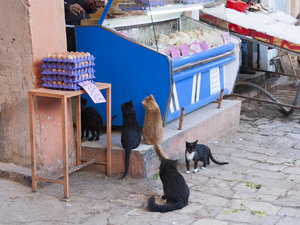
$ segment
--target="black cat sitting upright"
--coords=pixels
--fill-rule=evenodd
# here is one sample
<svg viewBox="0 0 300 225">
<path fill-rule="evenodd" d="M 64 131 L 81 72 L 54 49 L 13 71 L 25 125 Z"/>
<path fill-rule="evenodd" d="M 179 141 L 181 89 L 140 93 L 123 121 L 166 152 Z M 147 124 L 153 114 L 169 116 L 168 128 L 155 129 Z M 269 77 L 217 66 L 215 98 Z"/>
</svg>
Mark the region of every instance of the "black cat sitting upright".
<svg viewBox="0 0 300 225">
<path fill-rule="evenodd" d="M 103 120 L 101 115 L 92 107 L 88 107 L 86 108 L 87 99 L 84 99 L 82 96 L 81 98 L 81 110 L 82 108 L 81 117 L 81 137 L 83 140 L 84 136 L 84 132 L 86 132 L 85 135 L 86 139 L 87 137 L 89 141 L 93 141 L 95 139 L 96 141 L 99 140 L 100 134 L 100 132 L 103 127 Z M 92 136 L 90 138 L 89 136 L 89 132 L 91 132 Z"/>
<path fill-rule="evenodd" d="M 190 173 L 190 167 L 189 163 L 190 161 L 194 161 L 194 172 L 196 172 L 198 171 L 197 167 L 198 165 L 198 161 L 202 161 L 203 163 L 202 169 L 205 169 L 207 164 L 208 166 L 210 163 L 210 159 L 215 163 L 219 165 L 229 164 L 227 163 L 229 162 L 219 162 L 214 159 L 211 152 L 210 148 L 202 144 L 197 144 L 198 140 L 194 141 L 196 142 L 186 142 L 186 149 L 185 153 L 186 165 L 186 169 L 187 169 L 186 173 Z"/>
<path fill-rule="evenodd" d="M 177 160 L 163 159 L 161 161 L 159 174 L 163 185 L 163 194 L 162 198 L 166 200 L 167 205 L 157 205 L 155 202 L 155 197 L 151 196 L 148 201 L 147 209 L 152 212 L 162 212 L 160 213 L 167 212 L 177 210 L 182 208 L 188 205 L 188 200 L 190 192 L 188 187 L 183 176 L 178 172 L 176 162 L 177 164 Z"/>
<path fill-rule="evenodd" d="M 131 150 L 136 148 L 140 145 L 141 139 L 141 131 L 138 123 L 136 117 L 132 100 L 130 100 L 130 101 L 123 104 L 121 104 L 121 107 L 123 115 L 123 120 L 121 138 L 121 142 L 122 146 L 125 150 L 125 170 L 123 176 L 120 178 L 122 179 L 127 175 L 129 167 L 129 162 L 130 158 Z"/>
</svg>

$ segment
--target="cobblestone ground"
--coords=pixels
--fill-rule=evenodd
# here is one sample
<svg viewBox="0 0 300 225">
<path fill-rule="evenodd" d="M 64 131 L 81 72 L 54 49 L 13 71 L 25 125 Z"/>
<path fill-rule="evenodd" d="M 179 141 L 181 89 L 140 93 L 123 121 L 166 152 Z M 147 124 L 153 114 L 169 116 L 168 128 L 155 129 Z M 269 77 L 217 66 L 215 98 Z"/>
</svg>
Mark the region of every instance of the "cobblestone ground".
<svg viewBox="0 0 300 225">
<path fill-rule="evenodd" d="M 107 177 L 92 171 L 83 171 L 73 173 L 70 178 L 70 198 L 68 202 L 61 201 L 63 190 L 62 186 L 57 184 L 48 184 L 40 185 L 37 192 L 33 193 L 29 187 L 8 180 L 0 179 L 0 224 L 110 224 L 115 225 L 132 224 L 166 224 L 229 225 L 252 224 L 300 225 L 300 127 L 299 120 L 300 116 L 298 112 L 288 117 L 283 116 L 271 106 L 246 101 L 243 106 L 240 125 L 218 138 L 207 144 L 211 149 L 214 156 L 218 161 L 226 161 L 230 164 L 221 166 L 211 163 L 206 169 L 196 173 L 185 174 L 185 166 L 181 158 L 182 163 L 179 167 L 179 171 L 183 174 L 190 189 L 189 205 L 181 210 L 165 213 L 152 213 L 146 211 L 145 206 L 150 195 L 155 195 L 157 203 L 164 204 L 158 197 L 163 193 L 160 179 L 138 179 L 126 178 L 120 182 L 117 176 Z"/>
</svg>

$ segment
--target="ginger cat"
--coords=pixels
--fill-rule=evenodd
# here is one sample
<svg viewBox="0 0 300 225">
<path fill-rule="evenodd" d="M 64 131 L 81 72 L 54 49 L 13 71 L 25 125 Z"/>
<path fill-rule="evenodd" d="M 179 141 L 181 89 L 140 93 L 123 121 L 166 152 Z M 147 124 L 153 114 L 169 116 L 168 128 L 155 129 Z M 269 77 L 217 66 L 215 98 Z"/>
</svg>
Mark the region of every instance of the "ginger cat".
<svg viewBox="0 0 300 225">
<path fill-rule="evenodd" d="M 150 94 L 150 96 L 145 98 L 142 102 L 143 105 L 145 109 L 145 115 L 143 129 L 142 131 L 145 143 L 149 145 L 154 145 L 154 147 L 156 151 L 160 158 L 165 159 L 167 158 L 161 147 L 161 144 L 163 140 L 164 131 L 163 126 L 162 118 L 161 114 L 160 109 L 153 96 L 153 95 Z"/>
</svg>

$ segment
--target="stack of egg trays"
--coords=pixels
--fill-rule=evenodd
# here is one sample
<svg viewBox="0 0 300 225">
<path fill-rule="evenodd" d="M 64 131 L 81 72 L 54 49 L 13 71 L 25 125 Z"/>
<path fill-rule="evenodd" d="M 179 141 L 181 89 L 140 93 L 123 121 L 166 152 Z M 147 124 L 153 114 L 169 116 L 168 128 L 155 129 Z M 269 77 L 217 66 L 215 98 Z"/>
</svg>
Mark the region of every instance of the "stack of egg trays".
<svg viewBox="0 0 300 225">
<path fill-rule="evenodd" d="M 52 59 L 50 58 L 46 59 L 45 57 L 42 59 L 43 63 L 42 68 L 43 66 L 44 71 L 42 72 L 43 76 L 42 80 L 44 81 L 43 87 L 52 89 L 65 90 L 78 90 L 82 89 L 78 83 L 82 81 L 90 81 L 94 84 L 95 75 L 94 77 L 95 70 L 93 69 L 94 65 L 94 56 L 86 56 L 88 57 L 83 57 L 72 59 L 66 59 L 62 60 L 61 58 L 57 59 L 56 58 Z"/>
</svg>

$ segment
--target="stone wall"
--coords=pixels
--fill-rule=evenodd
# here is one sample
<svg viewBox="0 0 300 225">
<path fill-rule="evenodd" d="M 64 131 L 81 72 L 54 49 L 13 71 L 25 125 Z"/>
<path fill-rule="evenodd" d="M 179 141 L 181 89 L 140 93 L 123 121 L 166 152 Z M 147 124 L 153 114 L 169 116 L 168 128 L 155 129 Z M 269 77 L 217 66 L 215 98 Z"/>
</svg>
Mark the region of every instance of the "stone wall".
<svg viewBox="0 0 300 225">
<path fill-rule="evenodd" d="M 13 162 L 19 165 L 26 166 L 30 166 L 30 147 L 28 101 L 28 90 L 33 89 L 35 78 L 33 73 L 31 39 L 29 21 L 28 1 L 12 0 L 8 1 L 0 0 L 1 4 L 0 11 L 1 22 L 0 27 L 0 102 L 0 160 L 4 162 Z"/>
<path fill-rule="evenodd" d="M 64 14 L 64 3 L 60 0 L 0 0 L 1 5 L 0 10 L 1 23 L 0 24 L 0 134 L 0 161 L 27 167 L 31 166 L 29 113 L 28 94 L 29 90 L 41 87 L 42 83 L 42 58 L 48 53 L 66 51 L 66 40 Z M 39 169 L 43 170 L 48 175 L 62 168 L 61 117 L 61 105 L 59 99 L 53 99 L 40 97 L 35 100 L 36 142 Z M 70 151 L 70 155 L 74 155 L 75 148 L 71 107 L 71 100 L 68 104 L 68 144 Z"/>
</svg>

